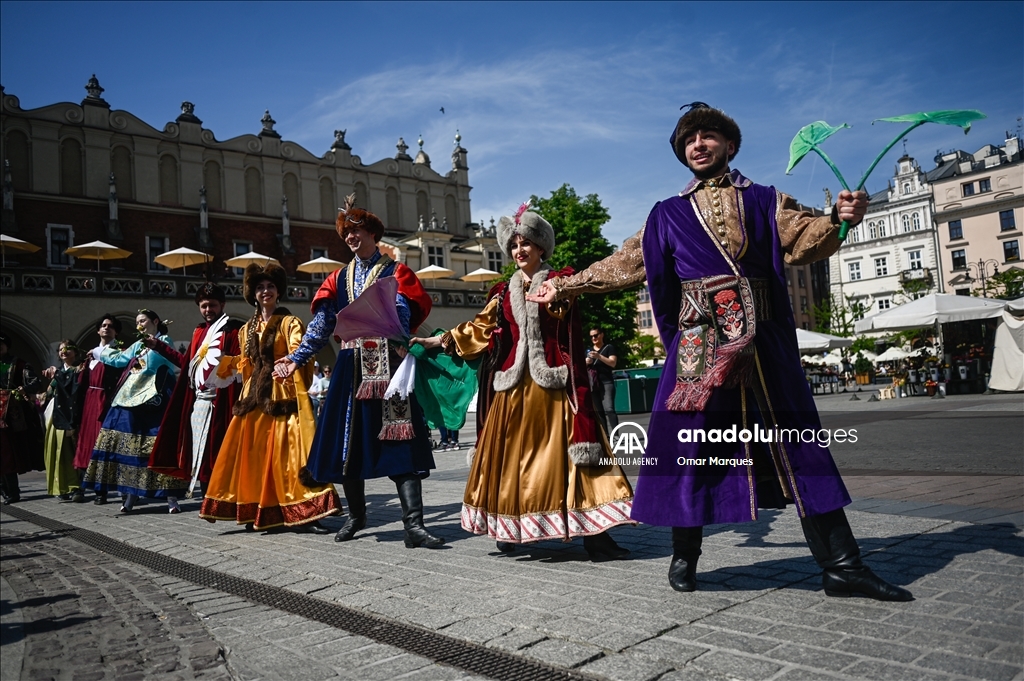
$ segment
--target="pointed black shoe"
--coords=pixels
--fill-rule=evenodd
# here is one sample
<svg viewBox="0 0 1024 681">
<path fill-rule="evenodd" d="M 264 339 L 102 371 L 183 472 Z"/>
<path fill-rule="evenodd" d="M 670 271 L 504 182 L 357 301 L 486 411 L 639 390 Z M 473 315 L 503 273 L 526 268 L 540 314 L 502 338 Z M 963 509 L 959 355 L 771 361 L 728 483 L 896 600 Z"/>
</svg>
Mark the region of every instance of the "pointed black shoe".
<svg viewBox="0 0 1024 681">
<path fill-rule="evenodd" d="M 305 533 L 321 535 L 332 533 L 332 530 L 316 521 L 313 521 L 297 527 L 296 530 L 301 533 Z"/>
<path fill-rule="evenodd" d="M 445 544 L 445 540 L 431 534 L 425 527 L 423 521 L 423 508 L 421 479 L 415 475 L 409 475 L 395 481 L 403 512 L 403 522 L 405 529 L 405 547 L 410 548 L 424 547 L 429 548 L 438 548 Z"/>
<path fill-rule="evenodd" d="M 673 556 L 668 576 L 670 586 L 675 590 L 681 592 L 694 592 L 697 586 L 696 573 L 698 559 L 701 554 L 702 535 L 703 527 L 672 527 Z"/>
<path fill-rule="evenodd" d="M 347 521 L 334 537 L 334 541 L 339 542 L 343 542 L 352 540 L 357 532 L 366 528 L 366 515 L 353 517 L 349 515 Z"/>
<path fill-rule="evenodd" d="M 819 566 L 823 569 L 822 583 L 826 595 L 832 597 L 861 596 L 877 600 L 902 602 L 914 600 L 911 592 L 903 588 L 890 584 L 876 575 L 861 561 L 860 551 L 844 512 L 841 508 L 827 513 L 801 519 L 801 524 L 811 552 Z"/>
<path fill-rule="evenodd" d="M 584 548 L 592 561 L 597 562 L 605 560 L 617 560 L 622 559 L 631 554 L 629 550 L 619 546 L 605 531 L 597 535 L 589 536 L 585 536 L 583 540 Z"/>
<path fill-rule="evenodd" d="M 510 554 L 514 552 L 517 546 L 514 542 L 509 542 L 497 541 L 496 546 L 497 550 L 503 553 Z"/>
</svg>

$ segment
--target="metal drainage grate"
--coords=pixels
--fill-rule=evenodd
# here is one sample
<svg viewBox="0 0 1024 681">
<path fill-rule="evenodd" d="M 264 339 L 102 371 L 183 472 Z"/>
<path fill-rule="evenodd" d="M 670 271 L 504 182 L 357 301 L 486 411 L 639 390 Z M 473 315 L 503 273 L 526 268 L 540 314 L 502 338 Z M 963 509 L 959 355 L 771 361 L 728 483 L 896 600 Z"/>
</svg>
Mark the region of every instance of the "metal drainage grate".
<svg viewBox="0 0 1024 681">
<path fill-rule="evenodd" d="M 564 680 L 585 681 L 593 677 L 566 669 L 548 665 L 477 644 L 455 639 L 433 631 L 251 580 L 225 574 L 151 551 L 135 547 L 93 531 L 83 529 L 12 506 L 2 506 L 3 512 L 75 540 L 120 559 L 141 565 L 156 571 L 287 612 L 392 646 L 441 664 L 452 666 L 471 673 L 503 681 L 557 681 Z"/>
</svg>

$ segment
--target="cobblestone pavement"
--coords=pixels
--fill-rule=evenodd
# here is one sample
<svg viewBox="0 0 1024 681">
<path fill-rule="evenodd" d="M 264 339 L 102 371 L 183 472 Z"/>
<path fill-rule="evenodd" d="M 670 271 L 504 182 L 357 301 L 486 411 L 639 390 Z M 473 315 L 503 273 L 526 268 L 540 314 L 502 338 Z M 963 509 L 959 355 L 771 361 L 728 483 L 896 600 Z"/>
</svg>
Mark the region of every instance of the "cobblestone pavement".
<svg viewBox="0 0 1024 681">
<path fill-rule="evenodd" d="M 486 538 L 469 536 L 460 529 L 459 513 L 466 472 L 465 451 L 437 453 L 438 469 L 424 484 L 427 524 L 449 542 L 445 550 L 405 549 L 394 485 L 386 479 L 367 483 L 369 527 L 352 542 L 337 544 L 330 536 L 248 533 L 233 525 L 198 521 L 196 501 L 183 504 L 184 513 L 172 517 L 156 502 L 126 517 L 110 506 L 62 504 L 44 496 L 42 481 L 25 479 L 22 509 L 218 571 L 349 606 L 600 678 L 626 681 L 854 679 L 1024 681 L 1024 530 L 1012 523 L 984 523 L 851 510 L 848 515 L 868 562 L 882 577 L 911 589 L 918 600 L 907 604 L 826 598 L 794 512 L 765 511 L 756 523 L 707 527 L 697 593 L 679 594 L 668 588 L 669 530 L 647 526 L 613 530 L 616 541 L 632 550 L 631 560 L 595 564 L 588 561 L 580 543 L 543 542 L 504 556 Z M 190 610 L 225 652 L 228 671 L 243 679 L 414 678 L 467 679 L 464 673 L 342 631 L 153 572 L 148 579 Z M 4 542 L 4 575 L 10 582 L 7 538 L 39 528 L 3 514 L 0 529 Z M 33 551 L 47 554 L 69 540 L 40 540 Z M 324 523 L 339 529 L 340 517 Z"/>
<path fill-rule="evenodd" d="M 45 531 L 22 532 L 4 527 L 2 542 L 3 615 L 12 614 L 17 609 L 17 620 L 2 622 L 5 665 L 2 669 L 4 679 L 65 679 L 79 681 L 154 679 L 232 679 L 219 643 L 186 606 L 167 595 L 142 568 L 118 561 L 76 542 Z M 8 661 L 8 645 L 20 647 L 22 666 L 13 664 L 19 657 L 13 649 Z"/>
</svg>

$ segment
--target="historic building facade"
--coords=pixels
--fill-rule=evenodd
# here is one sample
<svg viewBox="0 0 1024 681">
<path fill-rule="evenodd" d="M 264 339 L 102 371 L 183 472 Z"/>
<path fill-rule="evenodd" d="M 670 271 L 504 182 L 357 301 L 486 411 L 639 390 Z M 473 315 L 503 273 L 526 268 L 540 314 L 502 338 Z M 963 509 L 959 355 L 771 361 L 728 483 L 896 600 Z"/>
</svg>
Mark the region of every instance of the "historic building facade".
<svg viewBox="0 0 1024 681">
<path fill-rule="evenodd" d="M 930 293 L 943 291 L 943 283 L 938 274 L 939 262 L 938 245 L 932 207 L 932 176 L 936 172 L 924 173 L 915 159 L 905 155 L 897 161 L 894 175 L 887 189 L 871 196 L 867 213 L 860 225 L 851 229 L 843 246 L 829 259 L 830 287 L 833 300 L 841 304 L 858 304 L 864 315 L 875 314 Z"/>
<path fill-rule="evenodd" d="M 1021 247 L 1024 243 L 1024 164 L 1021 157 L 1020 138 L 1008 133 L 1002 146 L 986 145 L 972 154 L 957 150 L 936 157 L 941 176 L 933 183 L 935 210 L 942 263 L 939 275 L 950 291 L 965 295 L 983 295 L 984 284 L 997 272 L 1013 268 L 1021 269 Z"/>
<path fill-rule="evenodd" d="M 229 312 L 244 319 L 251 313 L 241 300 L 239 271 L 223 266 L 227 258 L 253 251 L 278 259 L 291 275 L 286 300 L 292 312 L 309 319 L 308 302 L 322 276 L 297 273 L 298 264 L 323 255 L 340 261 L 348 252 L 333 229 L 337 212 L 348 194 L 355 194 L 357 204 L 379 215 L 387 228 L 383 247 L 415 270 L 437 262 L 460 276 L 478 268 L 500 269 L 502 259 L 492 228 L 472 222 L 467 153 L 456 133 L 450 168 L 438 173 L 421 147 L 414 158 L 400 137 L 395 156 L 365 165 L 345 140 L 346 130 L 336 130 L 330 148 L 319 156 L 281 137 L 269 112 L 264 113 L 257 132 L 222 141 L 198 119 L 194 105 L 185 101 L 177 118 L 159 130 L 124 110 L 111 109 L 95 76 L 86 85 L 87 96 L 78 104 L 67 102 L 24 111 L 15 95 L 2 92 L 0 155 L 5 160 L 3 233 L 42 247 L 38 253 L 6 253 L 0 285 L 4 300 L 0 323 L 14 338 L 16 349 L 39 362 L 52 362 L 57 341 L 66 336 L 91 344 L 91 325 L 106 310 L 133 320 L 138 308 L 149 307 L 180 323 L 171 330 L 175 339 L 186 339 L 197 317 L 192 295 L 207 275 L 229 288 Z M 444 279 L 425 281 L 437 306 L 427 325 L 448 326 L 465 319 L 482 306 L 481 285 Z M 170 271 L 153 261 L 157 255 L 183 246 L 214 255 L 212 264 Z M 70 258 L 64 250 L 96 239 L 131 252 L 125 259 L 99 262 Z"/>
</svg>

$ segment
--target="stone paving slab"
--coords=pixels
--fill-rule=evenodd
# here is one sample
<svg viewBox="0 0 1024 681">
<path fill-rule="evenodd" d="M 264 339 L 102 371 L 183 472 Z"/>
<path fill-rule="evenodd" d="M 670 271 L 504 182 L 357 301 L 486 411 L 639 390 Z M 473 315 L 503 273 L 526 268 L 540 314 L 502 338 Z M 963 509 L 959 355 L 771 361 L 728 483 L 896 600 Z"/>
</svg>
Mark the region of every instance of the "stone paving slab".
<svg viewBox="0 0 1024 681">
<path fill-rule="evenodd" d="M 216 570 L 371 611 L 446 634 L 608 679 L 750 678 L 755 679 L 1024 679 L 1024 532 L 1017 526 L 972 524 L 935 518 L 849 511 L 850 520 L 871 565 L 886 578 L 912 589 L 919 599 L 909 604 L 826 598 L 794 512 L 764 512 L 756 523 L 708 527 L 700 567 L 700 591 L 682 595 L 668 589 L 666 577 L 670 555 L 668 529 L 644 526 L 614 530 L 616 541 L 634 551 L 633 560 L 593 564 L 578 543 L 543 542 L 503 556 L 488 539 L 466 535 L 458 525 L 463 483 L 455 476 L 423 483 L 430 527 L 449 541 L 447 549 L 405 549 L 393 485 L 387 480 L 367 482 L 370 527 L 353 541 L 337 545 L 329 535 L 246 533 L 229 524 L 199 522 L 196 502 L 185 502 L 182 514 L 116 514 L 116 506 L 60 504 L 43 496 L 35 483 L 26 483 L 24 509 L 140 546 L 154 547 L 203 564 L 217 557 Z M 270 678 L 286 669 L 301 670 L 311 678 L 386 678 L 388 669 L 412 678 L 465 678 L 454 670 L 407 659 L 406 653 L 328 629 L 303 627 L 301 618 L 211 595 L 189 583 L 158 577 L 161 587 L 210 619 L 201 620 L 225 650 L 265 656 L 266 663 L 234 666 L 241 678 Z M 442 471 L 464 468 L 464 451 L 436 455 Z M 301 653 L 305 666 L 290 666 L 286 660 Z M 2 516 L 5 538 L 10 517 Z M 324 522 L 340 528 L 339 517 Z"/>
</svg>

